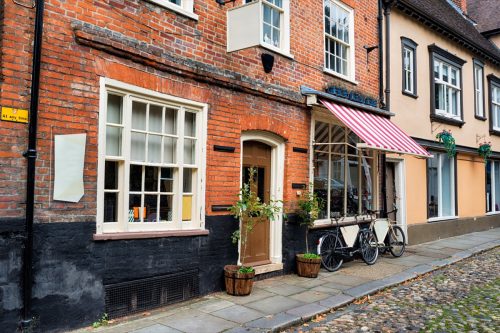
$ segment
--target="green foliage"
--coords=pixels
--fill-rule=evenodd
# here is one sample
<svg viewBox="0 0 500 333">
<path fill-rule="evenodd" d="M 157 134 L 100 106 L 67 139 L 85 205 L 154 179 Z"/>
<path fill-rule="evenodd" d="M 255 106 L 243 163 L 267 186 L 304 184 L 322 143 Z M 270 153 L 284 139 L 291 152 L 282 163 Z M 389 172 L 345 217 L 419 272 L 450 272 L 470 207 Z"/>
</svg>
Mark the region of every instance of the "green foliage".
<svg viewBox="0 0 500 333">
<path fill-rule="evenodd" d="M 305 253 L 303 256 L 304 259 L 321 259 L 321 256 L 317 254 L 313 253 Z"/>
<path fill-rule="evenodd" d="M 254 190 L 256 187 L 255 181 L 256 175 L 256 169 L 252 167 L 249 170 L 249 182 L 243 185 L 238 196 L 238 199 L 229 209 L 233 216 L 241 221 L 244 237 L 241 237 L 241 231 L 239 230 L 235 231 L 231 236 L 231 240 L 235 245 L 240 239 L 242 244 L 242 258 L 244 258 L 246 254 L 246 240 L 248 236 L 254 229 L 255 225 L 268 219 L 272 221 L 281 210 L 281 201 L 275 201 L 271 200 L 269 204 L 262 202 Z"/>
<path fill-rule="evenodd" d="M 485 163 L 489 157 L 490 157 L 492 153 L 491 144 L 490 142 L 483 142 L 485 143 L 480 144 L 478 148 L 478 154 L 484 159 Z"/>
<path fill-rule="evenodd" d="M 452 135 L 451 131 L 443 130 L 443 131 L 439 133 L 436 136 L 436 140 L 437 138 L 439 142 L 443 144 L 449 157 L 454 157 L 456 154 L 456 147 L 455 140 Z"/>
<path fill-rule="evenodd" d="M 242 266 L 238 269 L 238 273 L 245 274 L 254 272 L 254 268 L 249 266 Z"/>
<path fill-rule="evenodd" d="M 324 202 L 314 192 L 306 191 L 301 197 L 298 202 L 299 209 L 297 213 L 300 220 L 300 224 L 306 226 L 305 238 L 306 246 L 306 251 L 309 252 L 308 239 L 308 229 L 314 225 L 314 221 L 318 219 L 320 211 L 323 207 Z"/>
<path fill-rule="evenodd" d="M 108 314 L 104 313 L 101 318 L 96 321 L 92 324 L 92 326 L 94 329 L 103 326 L 107 326 L 109 322 Z"/>
</svg>

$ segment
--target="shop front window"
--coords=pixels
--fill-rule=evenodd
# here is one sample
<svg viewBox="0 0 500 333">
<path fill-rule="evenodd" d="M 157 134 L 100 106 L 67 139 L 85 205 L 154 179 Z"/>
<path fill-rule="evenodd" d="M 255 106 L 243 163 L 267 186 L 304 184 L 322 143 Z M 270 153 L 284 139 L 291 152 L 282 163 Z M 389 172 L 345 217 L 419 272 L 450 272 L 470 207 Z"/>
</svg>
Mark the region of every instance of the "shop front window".
<svg viewBox="0 0 500 333">
<path fill-rule="evenodd" d="M 314 191 L 323 202 L 323 207 L 319 219 L 329 219 L 339 215 L 347 217 L 364 214 L 368 210 L 373 208 L 373 166 L 374 160 L 372 152 L 362 151 L 355 146 L 360 140 L 353 132 L 340 125 L 320 121 L 316 121 L 315 126 L 313 146 L 314 155 L 312 168 L 313 172 L 313 183 Z"/>
<path fill-rule="evenodd" d="M 454 158 L 448 157 L 446 153 L 433 152 L 434 157 L 428 159 L 427 171 L 428 175 L 428 217 L 431 218 L 450 217 L 455 216 L 455 181 Z"/>
<path fill-rule="evenodd" d="M 488 213 L 500 212 L 500 161 L 487 161 L 486 166 L 486 207 Z"/>
</svg>

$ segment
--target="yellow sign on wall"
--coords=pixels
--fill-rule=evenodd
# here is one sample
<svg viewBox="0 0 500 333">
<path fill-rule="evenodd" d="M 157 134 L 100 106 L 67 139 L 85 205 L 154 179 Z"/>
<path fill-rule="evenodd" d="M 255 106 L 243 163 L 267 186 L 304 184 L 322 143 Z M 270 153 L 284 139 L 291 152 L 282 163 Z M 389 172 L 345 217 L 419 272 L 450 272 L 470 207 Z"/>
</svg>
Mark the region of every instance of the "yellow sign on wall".
<svg viewBox="0 0 500 333">
<path fill-rule="evenodd" d="M 6 107 L 2 107 L 1 112 L 1 120 L 5 121 L 9 121 L 23 123 L 28 123 L 28 110 L 22 109 L 18 109 Z"/>
</svg>

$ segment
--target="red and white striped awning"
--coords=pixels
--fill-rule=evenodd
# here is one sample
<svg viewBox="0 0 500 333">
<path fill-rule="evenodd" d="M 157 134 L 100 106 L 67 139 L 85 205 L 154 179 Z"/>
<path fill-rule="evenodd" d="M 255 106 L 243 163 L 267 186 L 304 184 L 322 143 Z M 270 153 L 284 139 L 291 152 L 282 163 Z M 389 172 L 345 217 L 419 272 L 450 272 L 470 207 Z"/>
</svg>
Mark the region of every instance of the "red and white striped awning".
<svg viewBox="0 0 500 333">
<path fill-rule="evenodd" d="M 402 154 L 408 154 L 427 158 L 432 156 L 428 152 L 387 118 L 378 115 L 324 100 L 320 100 L 322 104 L 326 106 L 341 122 L 359 136 L 363 143 L 357 145 L 358 148 L 367 148 Z"/>
</svg>

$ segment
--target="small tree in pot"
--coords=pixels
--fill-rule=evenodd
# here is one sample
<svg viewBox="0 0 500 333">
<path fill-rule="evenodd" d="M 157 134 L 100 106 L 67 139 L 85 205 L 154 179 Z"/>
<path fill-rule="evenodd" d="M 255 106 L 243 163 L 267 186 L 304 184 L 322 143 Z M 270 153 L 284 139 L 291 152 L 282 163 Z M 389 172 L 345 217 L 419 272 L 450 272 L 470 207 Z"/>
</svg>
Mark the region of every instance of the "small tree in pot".
<svg viewBox="0 0 500 333">
<path fill-rule="evenodd" d="M 240 256 L 242 261 L 246 257 L 247 251 L 247 243 L 248 237 L 252 232 L 257 223 L 261 223 L 266 219 L 272 220 L 281 210 L 280 201 L 271 201 L 269 204 L 263 203 L 254 190 L 256 186 L 255 181 L 256 172 L 255 168 L 249 168 L 249 182 L 243 185 L 240 191 L 238 200 L 231 206 L 230 210 L 234 217 L 241 221 L 241 230 L 235 231 L 232 235 L 232 242 L 236 245 L 240 240 L 241 248 Z M 251 293 L 255 271 L 253 267 L 241 265 L 226 265 L 224 268 L 225 281 L 227 293 L 232 295 L 241 296 L 247 295 Z"/>
<path fill-rule="evenodd" d="M 318 276 L 321 264 L 321 257 L 317 254 L 309 252 L 308 236 L 309 232 L 309 228 L 313 226 L 316 219 L 318 219 L 323 203 L 316 193 L 313 193 L 306 191 L 298 202 L 299 209 L 297 213 L 300 220 L 300 224 L 306 227 L 305 233 L 306 253 L 296 255 L 297 271 L 299 276 L 315 278 Z"/>
</svg>

